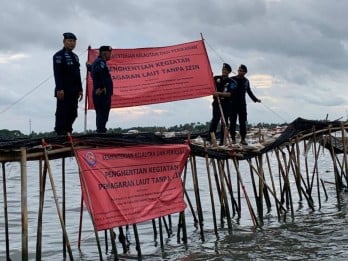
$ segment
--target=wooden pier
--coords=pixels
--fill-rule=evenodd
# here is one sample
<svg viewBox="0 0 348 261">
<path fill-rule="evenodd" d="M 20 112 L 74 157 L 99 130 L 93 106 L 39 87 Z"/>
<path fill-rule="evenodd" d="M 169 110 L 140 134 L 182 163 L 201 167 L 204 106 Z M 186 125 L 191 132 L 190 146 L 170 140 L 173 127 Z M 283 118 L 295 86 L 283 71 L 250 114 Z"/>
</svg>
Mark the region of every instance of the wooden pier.
<svg viewBox="0 0 348 261">
<path fill-rule="evenodd" d="M 187 218 L 193 218 L 193 224 L 197 229 L 201 241 L 204 242 L 206 234 L 204 223 L 206 209 L 212 216 L 208 219 L 213 221 L 213 230 L 217 237 L 221 228 L 226 228 L 232 234 L 234 221 L 246 218 L 251 219 L 253 229 L 262 228 L 265 215 L 275 208 L 279 222 L 286 222 L 295 218 L 295 203 L 300 202 L 306 204 L 310 211 L 320 210 L 322 203 L 329 196 L 325 188 L 329 185 L 335 188 L 338 208 L 340 208 L 340 197 L 348 185 L 347 133 L 348 123 L 339 121 L 311 121 L 298 118 L 276 139 L 268 139 L 260 134 L 258 138 L 260 142 L 256 145 L 244 146 L 228 144 L 224 146 L 214 146 L 206 141 L 206 136 L 197 134 L 193 135 L 167 138 L 148 133 L 126 134 L 79 134 L 72 137 L 60 136 L 42 139 L 0 140 L 0 161 L 2 165 L 2 199 L 0 206 L 4 209 L 2 218 L 5 225 L 1 233 L 5 234 L 7 260 L 11 259 L 11 252 L 9 227 L 7 187 L 7 171 L 5 166 L 7 162 L 20 162 L 21 224 L 21 246 L 22 260 L 29 260 L 28 252 L 28 220 L 27 189 L 27 161 L 39 161 L 40 198 L 36 234 L 36 260 L 41 260 L 42 250 L 42 230 L 44 205 L 47 182 L 51 185 L 57 214 L 60 222 L 59 229 L 62 233 L 62 254 L 64 259 L 74 260 L 72 249 L 66 229 L 65 158 L 74 157 L 74 150 L 82 148 L 121 147 L 148 144 L 176 144 L 189 143 L 191 152 L 182 176 L 185 200 L 188 206 L 185 211 L 176 215 L 164 216 L 152 221 L 153 238 L 155 243 L 159 235 L 161 250 L 165 248 L 164 238 L 176 236 L 179 244 L 187 244 Z M 141 235 L 138 231 L 139 224 L 129 224 L 128 226 L 110 230 L 103 233 L 95 231 L 96 247 L 100 261 L 106 258 L 101 249 L 111 244 L 110 255 L 116 260 L 123 255 L 127 256 L 129 248 L 127 233 L 133 231 L 138 260 L 142 260 Z M 62 195 L 57 195 L 55 180 L 51 169 L 50 160 L 62 159 Z M 320 169 L 319 155 L 325 152 L 332 165 L 333 172 L 332 183 L 323 178 L 325 171 Z M 204 179 L 209 186 L 209 202 L 202 202 L 200 182 Z M 205 169 L 203 173 L 197 166 L 197 161 L 205 163 Z M 245 187 L 245 179 L 251 180 L 252 187 Z M 245 164 L 250 171 L 242 171 L 241 164 Z M 82 222 L 83 204 L 81 199 L 81 226 Z M 248 213 L 248 217 L 242 217 L 243 209 Z M 100 235 L 105 237 L 105 243 L 101 244 Z M 188 187 L 187 179 L 191 180 L 192 187 Z M 78 248 L 81 248 L 79 235 Z M 123 253 L 119 253 L 120 248 Z"/>
</svg>

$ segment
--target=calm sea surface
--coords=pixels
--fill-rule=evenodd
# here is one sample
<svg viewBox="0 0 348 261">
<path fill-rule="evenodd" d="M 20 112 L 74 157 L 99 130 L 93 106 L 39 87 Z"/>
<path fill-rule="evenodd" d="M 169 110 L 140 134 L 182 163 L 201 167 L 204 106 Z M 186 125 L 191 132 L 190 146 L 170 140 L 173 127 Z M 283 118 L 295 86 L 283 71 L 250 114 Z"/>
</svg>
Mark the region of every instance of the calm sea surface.
<svg viewBox="0 0 348 261">
<path fill-rule="evenodd" d="M 299 202 L 295 186 L 292 181 L 295 216 L 292 221 L 289 213 L 285 221 L 279 222 L 277 216 L 274 204 L 271 212 L 265 215 L 263 228 L 254 230 L 244 198 L 242 196 L 242 215 L 240 220 L 233 218 L 233 230 L 231 234 L 227 231 L 227 224 L 222 228 L 218 217 L 219 235 L 217 239 L 214 230 L 206 167 L 204 159 L 198 158 L 197 163 L 201 198 L 204 214 L 204 230 L 205 242 L 201 241 L 199 231 L 193 225 L 194 221 L 189 207 L 185 210 L 186 216 L 188 239 L 187 245 L 177 243 L 177 215 L 172 215 L 173 229 L 174 235 L 168 239 L 164 231 L 165 242 L 164 251 L 160 249 L 159 238 L 156 245 L 153 238 L 152 222 L 146 222 L 137 226 L 144 260 L 296 260 L 348 260 L 348 193 L 342 192 L 340 205 L 338 206 L 335 187 L 330 182 L 334 181 L 332 169 L 332 164 L 328 153 L 321 156 L 319 163 L 319 177 L 328 182 L 325 184 L 329 200 L 325 200 L 324 193 L 321 189 L 321 206 L 319 210 L 317 194 L 313 193 L 315 204 L 315 211 L 311 211 L 306 201 Z M 80 186 L 75 159 L 66 159 L 66 224 L 69 239 L 75 260 L 99 260 L 97 247 L 89 216 L 85 209 L 84 213 L 81 252 L 77 247 L 80 205 Z M 21 214 L 20 191 L 20 169 L 18 163 L 7 163 L 6 167 L 7 179 L 7 191 L 10 243 L 10 251 L 12 260 L 21 260 Z M 63 260 L 62 241 L 62 233 L 50 183 L 47 178 L 43 222 L 42 260 Z M 35 259 L 37 220 L 39 200 L 39 167 L 37 162 L 28 162 L 28 213 L 29 235 L 29 251 L 30 261 Z M 3 197 L 3 181 L 1 177 L 0 186 L 0 260 L 5 260 L 6 255 L 4 210 Z M 61 203 L 61 160 L 51 161 L 51 168 L 59 198 Z M 248 194 L 254 207 L 255 202 L 250 180 L 249 167 L 242 162 L 240 167 Z M 133 230 L 130 228 L 131 238 L 130 253 L 126 255 L 119 255 L 121 260 L 137 260 Z M 186 188 L 194 205 L 195 205 L 190 167 L 188 167 Z M 111 260 L 110 251 L 112 247 L 109 243 L 109 253 L 105 252 L 104 233 L 100 232 L 100 236 L 104 260 Z M 121 244 L 117 241 L 118 253 L 122 253 Z M 274 179 L 278 179 L 278 173 L 274 172 Z M 235 179 L 235 172 L 232 172 L 232 179 Z M 215 212 L 220 213 L 218 208 Z"/>
</svg>

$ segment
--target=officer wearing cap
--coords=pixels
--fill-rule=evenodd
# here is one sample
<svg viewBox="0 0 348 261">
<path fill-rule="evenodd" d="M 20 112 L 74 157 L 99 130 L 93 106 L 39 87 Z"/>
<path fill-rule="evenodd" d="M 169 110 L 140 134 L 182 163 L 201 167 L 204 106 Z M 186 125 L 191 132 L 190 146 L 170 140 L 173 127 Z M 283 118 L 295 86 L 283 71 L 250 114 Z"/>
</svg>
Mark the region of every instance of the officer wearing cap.
<svg viewBox="0 0 348 261">
<path fill-rule="evenodd" d="M 256 97 L 251 90 L 249 80 L 245 76 L 248 70 L 246 65 L 242 64 L 239 67 L 237 75 L 231 78 L 236 82 L 236 88 L 234 88 L 231 98 L 232 103 L 230 115 L 230 134 L 233 142 L 235 143 L 235 135 L 237 116 L 239 121 L 239 128 L 241 139 L 241 145 L 248 145 L 245 139 L 247 131 L 246 127 L 247 123 L 247 113 L 246 96 L 246 92 L 252 100 L 257 103 L 259 103 L 262 101 Z"/>
<path fill-rule="evenodd" d="M 223 63 L 222 70 L 222 75 L 214 76 L 214 80 L 216 89 L 216 91 L 213 95 L 212 112 L 212 119 L 210 124 L 209 133 L 213 133 L 216 135 L 217 126 L 222 118 L 222 114 L 223 112 L 224 122 L 226 126 L 221 125 L 221 130 L 220 145 L 224 144 L 224 130 L 227 126 L 229 116 L 230 106 L 230 100 L 233 84 L 232 86 L 233 81 L 229 77 L 230 72 L 231 74 L 232 69 L 230 65 L 226 63 Z M 220 108 L 219 103 L 221 104 L 222 112 Z"/>
<path fill-rule="evenodd" d="M 112 48 L 109 46 L 101 46 L 99 49 L 99 55 L 97 59 L 93 62 L 90 68 L 93 81 L 93 100 L 94 106 L 96 113 L 96 127 L 98 133 L 106 133 L 106 124 L 108 120 L 109 116 L 109 112 L 111 107 L 111 98 L 113 94 L 113 84 L 109 69 L 107 65 L 107 61 L 109 61 L 111 57 Z"/>
<path fill-rule="evenodd" d="M 53 67 L 55 83 L 55 91 L 54 96 L 56 97 L 57 101 L 55 117 L 55 130 L 58 135 L 64 135 L 73 131 L 72 125 L 77 117 L 78 101 L 82 101 L 83 95 L 82 84 L 81 79 L 79 58 L 73 51 L 76 45 L 77 37 L 72 33 L 68 32 L 63 34 L 63 48 L 54 54 L 53 59 Z"/>
</svg>

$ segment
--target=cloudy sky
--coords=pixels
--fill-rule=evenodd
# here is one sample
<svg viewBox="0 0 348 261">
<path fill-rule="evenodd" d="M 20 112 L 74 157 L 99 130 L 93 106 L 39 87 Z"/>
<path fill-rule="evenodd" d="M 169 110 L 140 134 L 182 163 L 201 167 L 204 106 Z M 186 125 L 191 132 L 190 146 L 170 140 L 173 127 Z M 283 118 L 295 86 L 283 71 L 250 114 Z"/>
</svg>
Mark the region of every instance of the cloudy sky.
<svg viewBox="0 0 348 261">
<path fill-rule="evenodd" d="M 234 72 L 241 63 L 248 65 L 249 72 L 247 76 L 251 82 L 253 92 L 263 102 L 255 104 L 248 98 L 248 119 L 250 123 L 277 123 L 290 122 L 299 117 L 318 120 L 325 119 L 327 114 L 329 120 L 346 119 L 348 112 L 347 96 L 348 68 L 348 29 L 347 25 L 348 1 L 340 0 L 232 0 L 170 0 L 105 0 L 93 1 L 85 0 L 67 1 L 18 0 L 14 1 L 2 1 L 0 15 L 0 129 L 19 130 L 26 134 L 31 130 L 37 132 L 53 131 L 54 125 L 55 100 L 53 96 L 54 84 L 52 65 L 52 55 L 62 47 L 62 33 L 68 31 L 74 32 L 78 37 L 76 51 L 83 65 L 87 58 L 87 47 L 97 48 L 101 45 L 106 44 L 119 48 L 158 47 L 199 40 L 203 33 L 213 74 L 220 74 L 222 62 L 230 63 Z M 172 126 L 186 123 L 211 121 L 211 96 L 198 99 L 112 110 L 107 128 L 130 128 L 138 126 Z M 74 125 L 74 131 L 84 131 L 84 101 L 79 106 L 79 116 Z M 87 129 L 95 129 L 95 111 L 87 111 Z M 81 74 L 84 80 L 87 72 L 82 65 Z"/>
</svg>

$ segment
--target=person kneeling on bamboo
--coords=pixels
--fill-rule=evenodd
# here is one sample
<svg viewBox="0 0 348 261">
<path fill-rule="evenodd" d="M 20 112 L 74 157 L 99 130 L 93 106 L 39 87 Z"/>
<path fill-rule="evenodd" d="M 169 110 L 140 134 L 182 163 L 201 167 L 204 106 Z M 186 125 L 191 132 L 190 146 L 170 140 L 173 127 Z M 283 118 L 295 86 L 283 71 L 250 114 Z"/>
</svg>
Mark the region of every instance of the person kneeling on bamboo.
<svg viewBox="0 0 348 261">
<path fill-rule="evenodd" d="M 209 132 L 210 136 L 215 137 L 216 133 L 217 127 L 221 119 L 221 130 L 220 145 L 223 145 L 225 140 L 225 135 L 229 135 L 227 130 L 228 123 L 225 121 L 228 121 L 231 103 L 231 98 L 232 86 L 233 80 L 229 76 L 232 70 L 231 66 L 227 63 L 223 63 L 222 71 L 222 75 L 214 76 L 214 80 L 216 91 L 213 95 L 212 112 L 212 119 L 210 125 Z"/>
</svg>

